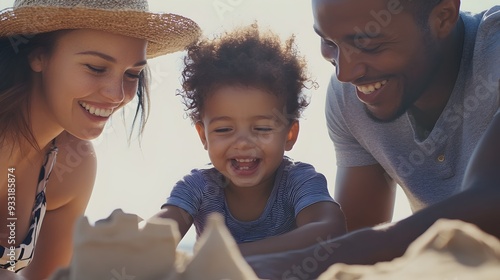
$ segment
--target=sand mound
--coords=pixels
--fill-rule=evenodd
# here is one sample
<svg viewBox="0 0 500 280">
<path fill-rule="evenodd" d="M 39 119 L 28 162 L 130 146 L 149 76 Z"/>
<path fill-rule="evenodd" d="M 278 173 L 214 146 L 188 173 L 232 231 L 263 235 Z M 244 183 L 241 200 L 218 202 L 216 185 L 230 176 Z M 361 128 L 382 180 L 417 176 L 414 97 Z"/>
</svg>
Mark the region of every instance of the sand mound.
<svg viewBox="0 0 500 280">
<path fill-rule="evenodd" d="M 175 251 L 180 239 L 177 225 L 173 220 L 153 219 L 144 222 L 137 215 L 124 213 L 120 210 L 115 210 L 107 219 L 99 221 L 92 227 L 84 216 L 77 222 L 74 241 L 74 254 L 70 266 L 55 273 L 50 280 L 82 280 L 95 279 L 128 280 L 258 280 L 256 275 L 241 255 L 234 240 L 225 226 L 221 216 L 212 215 L 205 231 L 196 244 L 193 255 Z M 403 256 L 390 262 L 382 262 L 371 266 L 336 264 L 332 266 L 317 279 L 328 280 L 332 279 L 347 280 L 361 279 L 408 280 L 424 279 L 429 280 L 500 279 L 500 240 L 483 232 L 473 225 L 454 220 L 439 220 L 419 238 L 413 242 Z"/>
</svg>

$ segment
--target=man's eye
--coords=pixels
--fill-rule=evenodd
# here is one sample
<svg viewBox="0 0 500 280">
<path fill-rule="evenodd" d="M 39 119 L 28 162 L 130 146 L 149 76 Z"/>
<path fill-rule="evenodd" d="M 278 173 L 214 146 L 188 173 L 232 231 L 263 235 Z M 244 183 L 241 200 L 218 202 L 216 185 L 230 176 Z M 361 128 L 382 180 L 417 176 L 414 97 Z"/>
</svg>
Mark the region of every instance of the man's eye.
<svg viewBox="0 0 500 280">
<path fill-rule="evenodd" d="M 365 46 L 359 49 L 362 51 L 368 53 L 372 53 L 376 52 L 380 49 L 381 45 L 378 45 L 374 46 Z"/>
<path fill-rule="evenodd" d="M 335 43 L 331 41 L 324 39 L 326 38 L 321 38 L 321 42 L 326 45 L 330 47 L 337 47 Z"/>
</svg>

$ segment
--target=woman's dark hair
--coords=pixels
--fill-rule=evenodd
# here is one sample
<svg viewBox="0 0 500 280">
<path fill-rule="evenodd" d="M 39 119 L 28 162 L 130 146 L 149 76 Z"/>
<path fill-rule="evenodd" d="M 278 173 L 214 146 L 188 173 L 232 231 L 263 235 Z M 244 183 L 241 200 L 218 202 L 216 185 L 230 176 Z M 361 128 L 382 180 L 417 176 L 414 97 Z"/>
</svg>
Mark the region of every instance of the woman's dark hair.
<svg viewBox="0 0 500 280">
<path fill-rule="evenodd" d="M 28 57 L 35 49 L 42 48 L 45 52 L 50 53 L 54 48 L 59 36 L 68 30 L 54 31 L 56 32 L 43 33 L 35 35 L 19 35 L 0 38 L 0 147 L 7 141 L 11 143 L 18 143 L 20 139 L 24 139 L 32 146 L 38 150 L 40 149 L 34 137 L 30 123 L 30 117 L 29 113 L 32 71 L 30 66 Z M 141 121 L 139 129 L 139 134 L 141 134 L 147 119 L 149 106 L 148 77 L 147 72 L 142 72 L 140 77 L 137 94 L 138 98 L 138 102 L 132 127 L 133 128 L 138 117 L 140 116 Z"/>
<path fill-rule="evenodd" d="M 299 118 L 302 110 L 307 106 L 308 102 L 302 91 L 308 79 L 305 73 L 305 60 L 298 56 L 293 36 L 282 45 L 279 37 L 271 32 L 264 33 L 259 31 L 257 25 L 253 25 L 238 29 L 230 33 L 226 33 L 212 40 L 205 39 L 189 47 L 184 62 L 185 66 L 182 75 L 183 80 L 182 89 L 177 93 L 182 97 L 188 115 L 194 123 L 200 121 L 206 99 L 213 90 L 225 85 L 240 85 L 258 88 L 284 98 L 286 109 L 282 112 L 288 120 Z"/>
</svg>

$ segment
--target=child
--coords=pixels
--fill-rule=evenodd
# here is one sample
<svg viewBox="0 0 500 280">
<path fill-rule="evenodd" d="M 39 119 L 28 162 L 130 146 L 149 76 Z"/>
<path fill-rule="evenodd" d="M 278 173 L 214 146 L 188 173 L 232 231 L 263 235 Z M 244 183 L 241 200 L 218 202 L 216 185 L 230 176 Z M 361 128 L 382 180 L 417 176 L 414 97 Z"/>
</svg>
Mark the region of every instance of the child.
<svg viewBox="0 0 500 280">
<path fill-rule="evenodd" d="M 308 104 L 301 91 L 307 81 L 304 61 L 296 56 L 293 37 L 282 46 L 279 38 L 272 33 L 264 34 L 254 25 L 212 40 L 204 40 L 189 48 L 185 63 L 182 97 L 204 147 L 208 151 L 213 167 L 204 169 L 195 169 L 175 185 L 168 199 L 156 217 L 176 219 L 183 237 L 194 222 L 198 236 L 202 233 L 208 216 L 211 212 L 220 212 L 225 218 L 226 224 L 239 246 L 243 256 L 302 248 L 346 232 L 344 216 L 339 206 L 329 195 L 325 177 L 308 164 L 293 161 L 284 155 L 285 151 L 291 150 L 297 139 L 299 128 L 298 118 L 301 112 Z"/>
</svg>

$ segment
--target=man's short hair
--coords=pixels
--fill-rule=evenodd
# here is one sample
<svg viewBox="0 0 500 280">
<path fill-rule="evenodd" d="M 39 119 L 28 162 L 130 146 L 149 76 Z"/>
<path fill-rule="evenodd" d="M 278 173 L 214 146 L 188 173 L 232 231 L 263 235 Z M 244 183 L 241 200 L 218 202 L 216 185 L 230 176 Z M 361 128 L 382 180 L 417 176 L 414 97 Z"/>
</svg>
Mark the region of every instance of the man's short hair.
<svg viewBox="0 0 500 280">
<path fill-rule="evenodd" d="M 443 0 L 403 0 L 406 7 L 410 9 L 409 12 L 413 14 L 416 21 L 418 25 L 425 29 L 428 29 L 428 19 L 433 8 Z"/>
</svg>

